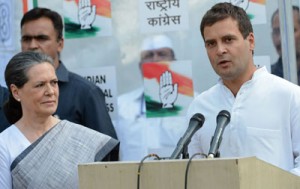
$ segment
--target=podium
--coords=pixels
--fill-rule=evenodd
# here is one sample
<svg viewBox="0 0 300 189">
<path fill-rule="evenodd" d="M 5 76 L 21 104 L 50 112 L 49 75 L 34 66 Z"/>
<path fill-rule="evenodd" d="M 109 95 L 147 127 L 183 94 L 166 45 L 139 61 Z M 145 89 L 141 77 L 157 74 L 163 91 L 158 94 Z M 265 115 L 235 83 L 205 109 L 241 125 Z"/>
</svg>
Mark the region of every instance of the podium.
<svg viewBox="0 0 300 189">
<path fill-rule="evenodd" d="M 263 189 L 300 189 L 300 177 L 299 177 L 254 157 L 247 157 L 243 158 L 239 158 L 199 159 L 193 159 L 189 167 L 187 185 L 188 189 Z M 137 175 L 140 162 L 96 162 L 98 163 L 82 164 L 78 165 L 79 175 L 79 185 L 80 189 L 132 189 L 137 188 Z M 184 189 L 186 167 L 189 160 L 152 160 L 143 162 L 140 174 L 140 189 Z"/>
</svg>

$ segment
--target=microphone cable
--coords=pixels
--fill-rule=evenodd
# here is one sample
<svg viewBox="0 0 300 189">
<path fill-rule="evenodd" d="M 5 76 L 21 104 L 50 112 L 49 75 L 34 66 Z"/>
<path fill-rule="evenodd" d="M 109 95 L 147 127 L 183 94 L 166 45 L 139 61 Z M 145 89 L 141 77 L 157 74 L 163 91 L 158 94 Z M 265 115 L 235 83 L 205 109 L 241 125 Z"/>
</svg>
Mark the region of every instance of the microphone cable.
<svg viewBox="0 0 300 189">
<path fill-rule="evenodd" d="M 185 178 L 184 189 L 187 189 L 187 184 L 188 178 L 189 168 L 193 158 L 198 155 L 201 156 L 202 156 L 206 158 L 207 158 L 207 155 L 203 153 L 196 153 L 192 155 L 189 159 L 186 167 L 185 174 Z"/>
<path fill-rule="evenodd" d="M 156 154 L 149 154 L 143 158 L 140 162 L 138 167 L 137 178 L 137 189 L 140 189 L 140 179 L 141 169 L 144 161 L 149 158 L 152 157 L 154 157 L 158 160 L 162 159 Z"/>
</svg>

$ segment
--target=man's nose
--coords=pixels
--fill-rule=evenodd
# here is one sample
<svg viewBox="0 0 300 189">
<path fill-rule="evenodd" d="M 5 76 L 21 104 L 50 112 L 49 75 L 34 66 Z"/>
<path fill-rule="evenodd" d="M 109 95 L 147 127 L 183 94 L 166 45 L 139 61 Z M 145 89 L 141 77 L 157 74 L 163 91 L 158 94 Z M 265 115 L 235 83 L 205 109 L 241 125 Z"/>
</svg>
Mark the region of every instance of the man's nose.
<svg viewBox="0 0 300 189">
<path fill-rule="evenodd" d="M 225 53 L 226 52 L 226 48 L 224 44 L 220 43 L 218 44 L 217 45 L 217 55 L 221 55 Z"/>
<path fill-rule="evenodd" d="M 34 39 L 32 39 L 29 43 L 29 48 L 30 50 L 34 50 L 38 49 L 38 42 Z"/>
</svg>

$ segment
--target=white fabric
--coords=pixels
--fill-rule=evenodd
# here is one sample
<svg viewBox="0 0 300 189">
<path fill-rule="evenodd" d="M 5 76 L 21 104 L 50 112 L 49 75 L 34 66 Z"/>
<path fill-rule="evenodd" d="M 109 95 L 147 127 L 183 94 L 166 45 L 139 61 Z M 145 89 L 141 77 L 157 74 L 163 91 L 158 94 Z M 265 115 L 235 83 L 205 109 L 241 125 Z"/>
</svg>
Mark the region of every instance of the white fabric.
<svg viewBox="0 0 300 189">
<path fill-rule="evenodd" d="M 11 126 L 2 132 L 0 134 L 0 188 L 3 189 L 10 189 L 12 188 L 12 184 L 10 167 L 12 163 L 19 154 L 27 148 L 30 144 L 28 140 L 20 131 L 15 125 L 11 125 Z"/>
<path fill-rule="evenodd" d="M 207 154 L 209 150 L 211 138 L 214 133 L 216 125 L 216 116 L 222 110 L 228 110 L 231 114 L 231 120 L 229 124 L 225 129 L 222 142 L 220 148 L 221 157 L 238 157 L 255 156 L 260 159 L 282 168 L 300 175 L 299 167 L 300 159 L 299 155 L 300 151 L 300 88 L 297 86 L 283 79 L 268 73 L 265 66 L 255 72 L 251 80 L 243 84 L 235 98 L 230 90 L 224 86 L 221 81 L 210 89 L 197 96 L 191 104 L 188 111 L 187 118 L 198 112 L 205 116 L 205 122 L 202 128 L 195 133 L 189 146 L 190 156 L 198 152 Z"/>
<path fill-rule="evenodd" d="M 185 122 L 185 117 L 150 118 L 145 118 L 145 104 L 142 104 L 143 87 L 136 90 L 126 94 L 121 95 L 118 99 L 119 117 L 118 121 L 114 123 L 118 138 L 120 141 L 120 160 L 133 161 L 140 161 L 142 158 L 151 153 L 154 153 L 161 157 L 170 157 L 176 146 L 178 141 L 182 136 L 186 130 L 187 126 Z"/>
<path fill-rule="evenodd" d="M 141 51 L 152 50 L 154 50 L 162 48 L 168 48 L 173 49 L 173 45 L 172 42 L 169 37 L 168 37 L 164 35 L 154 35 L 156 36 L 151 36 L 144 39 L 142 44 Z"/>
<path fill-rule="evenodd" d="M 12 172 L 11 170 L 13 188 L 18 189 L 24 188 L 37 189 L 71 188 L 73 189 L 78 188 L 78 164 L 94 162 L 96 160 L 101 160 L 118 144 L 117 140 L 113 139 L 109 136 L 105 135 L 93 130 L 65 120 L 62 120 L 48 131 L 20 154 L 14 161 L 12 164 Z"/>
</svg>

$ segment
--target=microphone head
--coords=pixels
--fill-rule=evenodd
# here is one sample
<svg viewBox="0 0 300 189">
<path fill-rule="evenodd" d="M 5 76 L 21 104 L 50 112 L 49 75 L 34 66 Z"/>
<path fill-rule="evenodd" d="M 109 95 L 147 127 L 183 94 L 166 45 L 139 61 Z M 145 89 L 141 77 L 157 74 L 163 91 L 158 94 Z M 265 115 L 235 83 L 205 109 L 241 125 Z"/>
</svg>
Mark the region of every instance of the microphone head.
<svg viewBox="0 0 300 189">
<path fill-rule="evenodd" d="M 217 122 L 218 120 L 218 119 L 222 117 L 226 117 L 228 120 L 229 122 L 231 117 L 230 114 L 227 110 L 222 110 L 222 112 L 221 110 L 217 116 Z"/>
<path fill-rule="evenodd" d="M 205 118 L 201 113 L 197 113 L 193 115 L 191 119 L 192 120 L 193 120 L 197 121 L 201 123 L 202 126 L 203 122 L 204 124 Z"/>
</svg>

